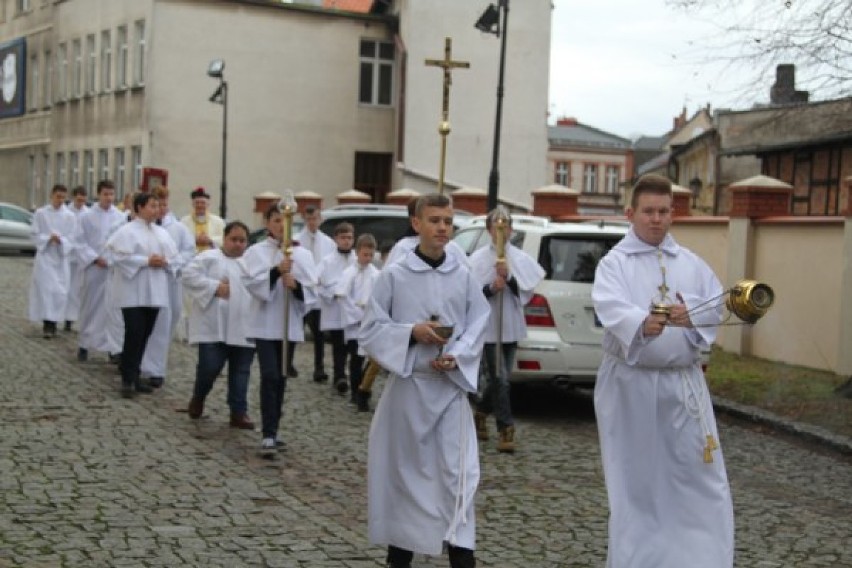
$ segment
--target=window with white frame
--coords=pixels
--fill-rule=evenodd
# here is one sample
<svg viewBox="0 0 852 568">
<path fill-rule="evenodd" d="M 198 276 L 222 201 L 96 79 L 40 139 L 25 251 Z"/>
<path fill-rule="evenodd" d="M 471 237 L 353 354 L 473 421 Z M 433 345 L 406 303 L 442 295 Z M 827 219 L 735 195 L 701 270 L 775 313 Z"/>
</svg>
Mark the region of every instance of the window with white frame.
<svg viewBox="0 0 852 568">
<path fill-rule="evenodd" d="M 73 65 L 71 75 L 71 96 L 74 97 L 82 96 L 83 76 L 82 44 L 80 39 L 75 39 L 72 43 L 72 59 Z"/>
<path fill-rule="evenodd" d="M 132 179 L 132 186 L 134 190 L 141 187 L 142 183 L 142 146 L 132 146 L 132 166 L 133 170 Z"/>
<path fill-rule="evenodd" d="M 145 82 L 145 57 L 146 51 L 145 24 L 145 20 L 139 20 L 134 23 L 134 54 L 133 61 L 134 85 L 143 85 Z"/>
<path fill-rule="evenodd" d="M 58 82 L 57 89 L 57 101 L 63 101 L 67 99 L 68 89 L 68 65 L 67 46 L 63 43 L 58 44 L 57 59 Z"/>
<path fill-rule="evenodd" d="M 105 30 L 101 32 L 100 61 L 100 85 L 101 91 L 109 91 L 111 88 L 112 55 L 111 30 Z"/>
<path fill-rule="evenodd" d="M 91 94 L 95 93 L 96 85 L 97 56 L 96 47 L 96 36 L 93 34 L 89 34 L 86 39 L 86 55 L 85 90 L 87 94 Z"/>
<path fill-rule="evenodd" d="M 53 72 L 54 68 L 53 64 L 52 53 L 50 50 L 46 50 L 44 56 L 45 68 L 43 76 L 43 81 L 44 107 L 48 108 L 51 106 L 53 98 Z"/>
<path fill-rule="evenodd" d="M 598 190 L 598 169 L 597 164 L 585 164 L 584 169 L 583 192 L 588 193 L 596 193 Z"/>
<path fill-rule="evenodd" d="M 69 191 L 80 184 L 79 154 L 76 150 L 69 153 Z"/>
<path fill-rule="evenodd" d="M 620 168 L 616 165 L 606 165 L 605 180 L 605 189 L 606 193 L 618 193 L 618 189 L 620 178 Z"/>
<path fill-rule="evenodd" d="M 394 61 L 394 44 L 390 42 L 367 39 L 362 39 L 360 43 L 360 67 L 359 102 L 365 104 L 387 106 L 392 105 Z"/>
<path fill-rule="evenodd" d="M 40 85 L 39 63 L 38 54 L 32 54 L 30 61 L 30 73 L 29 102 L 29 108 L 33 110 L 37 109 L 39 105 Z"/>
<path fill-rule="evenodd" d="M 109 160 L 109 153 L 107 149 L 100 149 L 98 152 L 98 162 L 99 180 L 105 180 L 110 179 Z"/>
<path fill-rule="evenodd" d="M 556 162 L 554 182 L 557 184 L 565 186 L 570 187 L 571 180 L 570 175 L 570 162 L 562 161 Z"/>
<path fill-rule="evenodd" d="M 84 185 L 86 189 L 87 193 L 91 194 L 95 187 L 95 177 L 94 156 L 92 150 L 86 150 L 83 155 Z"/>
<path fill-rule="evenodd" d="M 66 184 L 66 174 L 65 157 L 64 153 L 58 152 L 56 155 L 55 163 L 56 169 L 55 184 Z"/>
<path fill-rule="evenodd" d="M 115 183 L 117 197 L 120 198 L 124 196 L 125 190 L 125 159 L 124 148 L 119 147 L 114 150 L 114 172 L 113 180 Z"/>
<path fill-rule="evenodd" d="M 127 86 L 128 50 L 127 26 L 120 26 L 117 30 L 116 55 L 117 59 L 116 66 L 116 88 L 123 88 Z"/>
</svg>

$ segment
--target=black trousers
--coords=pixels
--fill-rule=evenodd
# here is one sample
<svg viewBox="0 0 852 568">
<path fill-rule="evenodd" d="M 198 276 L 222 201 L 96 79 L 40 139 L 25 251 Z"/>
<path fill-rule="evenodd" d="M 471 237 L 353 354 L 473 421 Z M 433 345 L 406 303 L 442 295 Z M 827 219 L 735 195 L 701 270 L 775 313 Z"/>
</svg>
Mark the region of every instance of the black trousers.
<svg viewBox="0 0 852 568">
<path fill-rule="evenodd" d="M 283 355 L 283 340 L 276 340 L 256 339 L 255 343 L 257 358 L 260 370 L 260 386 L 259 390 L 260 398 L 262 433 L 263 438 L 273 438 L 277 437 L 279 425 L 282 416 L 284 396 L 287 378 L 281 372 L 281 363 Z"/>
<path fill-rule="evenodd" d="M 346 376 L 346 370 L 347 346 L 344 337 L 344 331 L 341 329 L 328 330 L 332 344 L 333 364 L 333 377 L 335 381 Z"/>
<path fill-rule="evenodd" d="M 356 396 L 363 376 L 365 357 L 358 355 L 358 348 L 359 346 L 357 340 L 350 340 L 346 342 L 346 347 L 349 358 L 349 374 L 350 388 L 353 398 Z"/>
<path fill-rule="evenodd" d="M 450 568 L 475 568 L 476 563 L 473 550 L 460 547 L 448 546 Z M 391 545 L 388 548 L 387 560 L 389 568 L 410 568 L 413 555 L 411 551 L 405 550 Z"/>
<path fill-rule="evenodd" d="M 147 343 L 156 322 L 159 308 L 155 307 L 130 307 L 121 309 L 124 322 L 124 338 L 121 362 L 119 369 L 121 374 L 123 384 L 128 385 L 135 384 L 139 379 L 141 363 Z"/>
<path fill-rule="evenodd" d="M 323 333 L 320 329 L 320 309 L 315 309 L 310 311 L 305 315 L 304 320 L 308 327 L 313 337 L 314 351 L 314 371 L 322 371 L 324 368 L 324 337 Z"/>
</svg>

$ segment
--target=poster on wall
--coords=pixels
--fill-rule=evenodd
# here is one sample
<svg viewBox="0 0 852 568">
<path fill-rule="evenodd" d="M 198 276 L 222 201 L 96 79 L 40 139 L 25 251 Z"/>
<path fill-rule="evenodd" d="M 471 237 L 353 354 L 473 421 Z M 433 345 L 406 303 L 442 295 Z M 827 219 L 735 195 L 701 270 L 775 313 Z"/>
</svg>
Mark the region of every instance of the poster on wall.
<svg viewBox="0 0 852 568">
<path fill-rule="evenodd" d="M 26 56 L 26 42 L 24 37 L 5 42 L 0 42 L 0 118 L 17 116 L 25 114 L 25 96 L 26 74 L 25 70 Z"/>
</svg>

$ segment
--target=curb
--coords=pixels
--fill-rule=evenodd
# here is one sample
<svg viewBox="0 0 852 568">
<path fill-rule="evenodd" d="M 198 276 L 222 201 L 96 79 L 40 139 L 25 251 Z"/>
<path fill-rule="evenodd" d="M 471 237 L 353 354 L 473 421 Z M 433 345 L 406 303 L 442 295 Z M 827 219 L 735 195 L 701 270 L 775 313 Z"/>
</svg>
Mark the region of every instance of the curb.
<svg viewBox="0 0 852 568">
<path fill-rule="evenodd" d="M 821 427 L 789 420 L 765 410 L 749 406 L 716 396 L 711 396 L 716 412 L 725 414 L 754 423 L 766 426 L 776 431 L 797 436 L 819 444 L 844 455 L 852 455 L 852 438 L 834 433 Z"/>
</svg>

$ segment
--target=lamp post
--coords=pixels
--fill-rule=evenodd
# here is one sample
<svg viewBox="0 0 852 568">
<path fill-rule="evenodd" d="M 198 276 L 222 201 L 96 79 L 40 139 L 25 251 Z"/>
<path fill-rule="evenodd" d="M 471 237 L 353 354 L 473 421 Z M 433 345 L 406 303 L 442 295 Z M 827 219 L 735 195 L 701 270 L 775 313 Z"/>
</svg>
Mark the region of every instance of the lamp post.
<svg viewBox="0 0 852 568">
<path fill-rule="evenodd" d="M 491 170 L 489 175 L 487 199 L 487 209 L 491 211 L 497 207 L 499 184 L 499 156 L 502 113 L 502 104 L 504 92 L 504 77 L 509 0 L 499 0 L 499 5 L 490 4 L 477 21 L 475 27 L 484 33 L 492 33 L 501 38 L 501 44 L 497 93 L 496 115 Z M 502 19 L 500 14 L 502 9 Z"/>
<path fill-rule="evenodd" d="M 695 209 L 697 208 L 697 200 L 701 192 L 703 185 L 702 181 L 696 176 L 689 181 L 689 188 L 692 194 L 692 208 Z"/>
<path fill-rule="evenodd" d="M 219 79 L 219 85 L 215 92 L 209 98 L 210 102 L 221 104 L 223 108 L 222 139 L 221 179 L 220 194 L 220 215 L 223 219 L 227 219 L 227 183 L 226 179 L 227 155 L 227 116 L 228 86 L 223 76 L 223 72 L 225 64 L 224 60 L 220 59 L 214 59 L 209 65 L 207 72 L 208 76 Z"/>
</svg>

